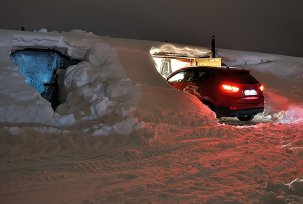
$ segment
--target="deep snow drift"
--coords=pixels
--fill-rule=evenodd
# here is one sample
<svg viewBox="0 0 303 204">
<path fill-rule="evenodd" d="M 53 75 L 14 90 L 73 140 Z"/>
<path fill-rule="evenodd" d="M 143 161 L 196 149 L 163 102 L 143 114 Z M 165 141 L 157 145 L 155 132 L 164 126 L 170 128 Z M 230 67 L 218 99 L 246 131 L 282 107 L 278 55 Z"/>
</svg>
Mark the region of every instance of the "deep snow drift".
<svg viewBox="0 0 303 204">
<path fill-rule="evenodd" d="M 25 200 L 30 203 L 110 203 L 129 202 L 146 203 L 150 202 L 161 203 L 195 202 L 216 203 L 298 203 L 302 202 L 302 158 L 303 152 L 302 127 L 303 111 L 302 104 L 303 58 L 248 52 L 219 49 L 217 54 L 226 65 L 242 67 L 251 70 L 252 74 L 265 86 L 266 111 L 253 121 L 236 126 L 224 125 L 225 121 L 219 123 L 212 112 L 193 96 L 172 89 L 157 71 L 150 50 L 163 46 L 162 42 L 121 39 L 97 36 L 92 33 L 77 30 L 62 33 L 52 32 L 28 32 L 0 30 L 0 146 L 1 163 L 0 190 L 0 201 L 6 203 L 17 203 Z M 66 100 L 54 112 L 49 102 L 40 96 L 38 91 L 26 83 L 18 68 L 10 60 L 11 52 L 25 48 L 52 49 L 82 62 L 65 69 L 62 97 Z M 207 52 L 208 48 L 201 48 L 186 46 L 191 54 Z M 185 51 L 181 49 L 175 52 Z"/>
</svg>

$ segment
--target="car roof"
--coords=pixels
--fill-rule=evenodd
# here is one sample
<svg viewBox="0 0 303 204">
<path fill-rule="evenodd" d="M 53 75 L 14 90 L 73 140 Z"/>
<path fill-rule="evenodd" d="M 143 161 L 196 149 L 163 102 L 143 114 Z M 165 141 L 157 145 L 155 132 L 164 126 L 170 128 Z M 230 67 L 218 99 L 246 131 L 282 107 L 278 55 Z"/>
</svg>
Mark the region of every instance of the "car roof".
<svg viewBox="0 0 303 204">
<path fill-rule="evenodd" d="M 167 78 L 169 78 L 173 75 L 180 72 L 184 71 L 201 70 L 216 72 L 245 72 L 249 73 L 249 70 L 248 70 L 241 68 L 237 67 L 223 66 L 219 67 L 203 66 L 192 66 L 188 67 L 185 67 L 177 70 L 170 74 Z"/>
<path fill-rule="evenodd" d="M 187 70 L 185 71 L 192 70 L 207 70 L 224 71 L 245 71 L 243 72 L 249 71 L 242 68 L 237 67 L 223 66 L 219 67 L 203 66 L 191 66 L 189 67 L 185 67 L 178 70 L 176 71 L 183 71 Z"/>
</svg>

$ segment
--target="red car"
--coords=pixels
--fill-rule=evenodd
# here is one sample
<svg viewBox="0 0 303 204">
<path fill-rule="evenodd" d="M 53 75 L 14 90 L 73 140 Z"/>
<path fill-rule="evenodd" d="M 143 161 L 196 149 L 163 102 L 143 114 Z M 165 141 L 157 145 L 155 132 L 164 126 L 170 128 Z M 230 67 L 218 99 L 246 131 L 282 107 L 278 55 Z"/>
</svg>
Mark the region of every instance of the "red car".
<svg viewBox="0 0 303 204">
<path fill-rule="evenodd" d="M 218 118 L 223 117 L 236 117 L 242 121 L 249 121 L 253 119 L 256 114 L 264 111 L 264 100 L 263 91 L 264 87 L 250 74 L 248 70 L 234 67 L 223 67 L 219 68 L 211 67 L 187 67 L 178 70 L 169 75 L 167 79 L 169 84 L 179 90 L 195 95 L 212 110 L 215 112 Z"/>
</svg>

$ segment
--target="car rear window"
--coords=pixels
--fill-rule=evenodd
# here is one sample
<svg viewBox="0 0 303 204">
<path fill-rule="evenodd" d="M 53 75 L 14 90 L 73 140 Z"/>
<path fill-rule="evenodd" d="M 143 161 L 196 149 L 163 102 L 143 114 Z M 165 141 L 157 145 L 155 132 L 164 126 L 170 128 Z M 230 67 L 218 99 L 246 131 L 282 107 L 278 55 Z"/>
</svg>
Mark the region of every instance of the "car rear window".
<svg viewBox="0 0 303 204">
<path fill-rule="evenodd" d="M 224 78 L 228 80 L 236 83 L 247 84 L 251 84 L 258 83 L 258 82 L 253 76 L 248 73 L 250 72 L 240 72 L 236 71 L 234 72 L 223 72 L 221 73 L 223 77 Z"/>
</svg>

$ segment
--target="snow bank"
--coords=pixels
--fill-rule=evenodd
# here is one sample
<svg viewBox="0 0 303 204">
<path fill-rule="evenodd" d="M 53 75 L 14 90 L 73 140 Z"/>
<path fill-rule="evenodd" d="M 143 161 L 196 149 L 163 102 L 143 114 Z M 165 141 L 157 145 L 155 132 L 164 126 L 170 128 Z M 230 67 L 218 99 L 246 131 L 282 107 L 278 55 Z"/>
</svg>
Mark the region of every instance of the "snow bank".
<svg viewBox="0 0 303 204">
<path fill-rule="evenodd" d="M 265 63 L 272 62 L 274 56 L 269 54 L 267 55 L 263 53 L 249 52 L 233 50 L 221 49 L 217 49 L 217 57 L 223 58 L 222 59 L 223 63 L 228 66 L 232 66 L 251 65 L 261 64 Z"/>
<path fill-rule="evenodd" d="M 283 113 L 280 117 L 281 119 L 279 120 L 283 123 L 287 123 L 302 122 L 303 120 L 303 104 L 298 104 L 300 105 L 295 104 L 291 104 Z"/>
</svg>

